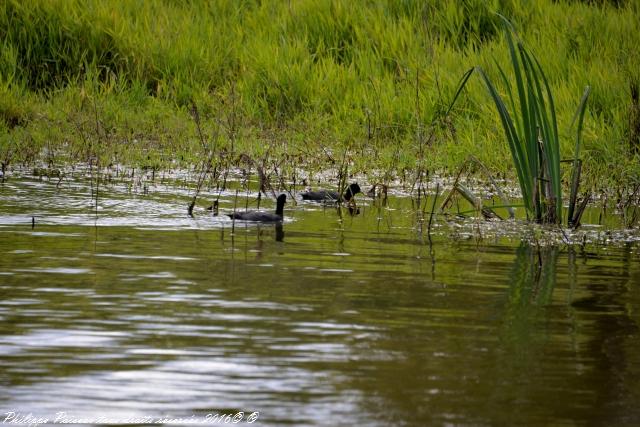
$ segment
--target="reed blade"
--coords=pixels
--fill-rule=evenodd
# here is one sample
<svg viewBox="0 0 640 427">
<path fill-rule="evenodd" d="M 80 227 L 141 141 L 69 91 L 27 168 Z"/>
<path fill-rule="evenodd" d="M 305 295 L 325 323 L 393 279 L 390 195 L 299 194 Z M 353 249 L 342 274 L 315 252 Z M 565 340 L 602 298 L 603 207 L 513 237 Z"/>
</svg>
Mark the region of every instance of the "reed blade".
<svg viewBox="0 0 640 427">
<path fill-rule="evenodd" d="M 482 68 L 475 68 L 480 74 L 491 96 L 498 111 L 506 136 L 518 178 L 525 206 L 528 212 L 532 212 L 534 207 L 532 201 L 533 190 L 532 185 L 534 180 L 530 173 L 530 169 L 527 165 L 527 156 L 523 150 L 520 138 L 519 138 L 511 117 L 502 99 L 498 93 L 495 87 Z"/>
<path fill-rule="evenodd" d="M 578 225 L 582 211 L 575 212 L 576 205 L 581 173 L 582 163 L 580 156 L 580 151 L 582 140 L 582 132 L 584 119 L 588 98 L 590 94 L 590 87 L 587 86 L 584 92 L 580 103 L 571 123 L 575 122 L 576 118 L 578 119 L 576 138 L 576 142 L 574 152 L 574 157 L 572 166 L 570 199 L 568 209 L 568 225 L 573 226 Z"/>
</svg>

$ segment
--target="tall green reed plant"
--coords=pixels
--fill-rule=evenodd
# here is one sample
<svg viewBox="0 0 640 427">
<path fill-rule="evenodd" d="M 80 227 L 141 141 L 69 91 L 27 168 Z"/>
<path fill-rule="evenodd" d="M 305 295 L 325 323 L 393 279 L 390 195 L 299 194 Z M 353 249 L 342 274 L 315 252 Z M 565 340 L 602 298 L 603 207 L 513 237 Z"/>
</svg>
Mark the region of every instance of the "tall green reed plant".
<svg viewBox="0 0 640 427">
<path fill-rule="evenodd" d="M 511 23 L 501 15 L 503 21 L 515 80 L 515 90 L 512 86 L 503 68 L 498 64 L 500 77 L 505 87 L 508 98 L 507 104 L 490 78 L 481 67 L 474 67 L 475 71 L 480 74 L 498 111 L 512 157 L 528 218 L 533 218 L 536 222 L 559 225 L 562 221 L 562 189 L 560 163 L 560 138 L 553 95 L 547 77 L 535 56 L 527 50 L 521 41 L 516 39 L 516 33 Z M 581 163 L 578 158 L 580 148 L 582 127 L 587 99 L 590 90 L 587 86 L 576 115 L 579 119 L 572 176 L 574 181 Z M 572 182 L 570 214 L 567 223 L 576 224 L 580 221 L 573 214 L 577 197 L 578 184 Z"/>
</svg>

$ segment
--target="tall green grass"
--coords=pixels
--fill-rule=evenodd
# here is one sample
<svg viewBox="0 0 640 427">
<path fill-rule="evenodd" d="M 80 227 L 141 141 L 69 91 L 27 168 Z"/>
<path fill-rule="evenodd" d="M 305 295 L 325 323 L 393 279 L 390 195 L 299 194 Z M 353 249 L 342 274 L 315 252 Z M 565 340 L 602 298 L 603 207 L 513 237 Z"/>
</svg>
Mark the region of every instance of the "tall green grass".
<svg viewBox="0 0 640 427">
<path fill-rule="evenodd" d="M 552 91 L 559 133 L 559 151 L 571 158 L 575 146 L 565 132 L 575 113 L 575 96 L 588 82 L 592 88 L 582 143 L 583 181 L 588 186 L 611 186 L 639 173 L 625 146 L 628 128 L 629 82 L 640 78 L 637 23 L 640 19 L 638 2 L 615 5 L 549 0 L 524 3 L 511 0 L 426 0 L 388 0 L 371 3 L 340 0 L 256 1 L 249 0 L 177 1 L 9 0 L 0 3 L 0 157 L 11 154 L 12 163 L 37 160 L 40 146 L 51 145 L 61 160 L 84 150 L 76 128 L 95 122 L 93 104 L 110 132 L 111 149 L 100 151 L 115 161 L 145 163 L 148 157 L 189 164 L 198 157 L 199 142 L 188 111 L 193 100 L 199 106 L 205 133 L 225 123 L 232 103 L 236 112 L 237 148 L 260 158 L 273 140 L 280 142 L 271 155 L 286 153 L 308 162 L 329 164 L 349 147 L 350 172 L 368 172 L 372 180 L 412 174 L 418 168 L 446 171 L 456 168 L 470 154 L 476 154 L 490 169 L 515 176 L 516 171 L 507 166 L 511 151 L 497 140 L 501 122 L 482 85 L 470 84 L 450 115 L 443 116 L 456 90 L 459 77 L 474 64 L 480 64 L 489 78 L 501 80 L 497 65 L 511 60 L 496 11 L 510 18 L 546 73 Z M 434 123 L 432 140 L 418 142 L 435 117 L 442 117 Z M 226 146 L 229 133 L 223 130 L 221 148 Z M 553 170 L 566 182 L 570 178 Z"/>
</svg>

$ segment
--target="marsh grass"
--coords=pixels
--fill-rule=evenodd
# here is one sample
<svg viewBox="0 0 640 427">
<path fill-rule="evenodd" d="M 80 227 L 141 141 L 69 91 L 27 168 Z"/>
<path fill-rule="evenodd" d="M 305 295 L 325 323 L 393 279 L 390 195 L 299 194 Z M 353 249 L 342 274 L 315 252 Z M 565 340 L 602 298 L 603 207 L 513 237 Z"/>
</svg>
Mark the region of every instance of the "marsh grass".
<svg viewBox="0 0 640 427">
<path fill-rule="evenodd" d="M 78 124 L 86 135 L 94 119 L 93 103 L 97 104 L 108 142 L 98 140 L 101 165 L 126 164 L 142 172 L 201 165 L 201 144 L 189 112 L 192 101 L 198 105 L 204 135 L 220 129 L 211 177 L 223 188 L 228 167 L 249 167 L 243 160 L 250 159 L 252 170 L 278 182 L 290 179 L 299 181 L 327 170 L 335 170 L 334 183 L 338 182 L 344 153 L 349 174 L 365 174 L 372 183 L 420 185 L 435 171 L 452 172 L 473 153 L 493 172 L 517 176 L 506 160 L 512 158 L 507 146 L 497 143 L 499 119 L 480 85 L 469 84 L 451 112 L 444 114 L 458 87 L 458 78 L 473 65 L 480 64 L 490 79 L 500 78 L 496 64 L 510 60 L 497 11 L 503 13 L 520 28 L 523 41 L 535 51 L 553 92 L 557 122 L 567 124 L 574 115 L 576 91 L 590 81 L 592 88 L 580 151 L 582 188 L 611 189 L 640 175 L 637 159 L 628 155 L 630 81 L 638 81 L 639 8 L 635 1 L 619 7 L 547 0 L 522 5 L 509 0 L 386 1 L 358 4 L 344 0 L 254 1 L 250 0 L 122 2 L 90 0 L 8 0 L 0 3 L 0 161 L 5 170 L 18 165 L 52 161 L 58 165 L 84 162 L 96 146 L 79 136 Z M 569 156 L 574 148 L 559 125 L 559 150 Z"/>
</svg>

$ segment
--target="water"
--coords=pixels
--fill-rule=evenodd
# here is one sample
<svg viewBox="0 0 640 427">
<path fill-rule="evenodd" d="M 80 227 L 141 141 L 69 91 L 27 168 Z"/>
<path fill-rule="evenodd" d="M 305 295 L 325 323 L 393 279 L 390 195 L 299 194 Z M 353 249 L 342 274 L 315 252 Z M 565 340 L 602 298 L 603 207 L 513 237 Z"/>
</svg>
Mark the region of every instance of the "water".
<svg viewBox="0 0 640 427">
<path fill-rule="evenodd" d="M 612 234 L 589 226 L 585 245 L 551 245 L 538 248 L 521 242 L 517 226 L 500 223 L 478 229 L 478 221 L 447 222 L 438 218 L 430 244 L 406 198 L 391 198 L 386 208 L 359 196 L 361 213 L 353 217 L 310 203 L 287 204 L 284 227 L 250 225 L 208 216 L 202 200 L 195 219 L 187 217 L 188 190 L 156 184 L 146 195 L 121 184 L 102 188 L 97 219 L 89 185 L 84 180 L 67 180 L 62 184 L 17 177 L 0 186 L 0 416 L 34 416 L 51 420 L 75 419 L 86 424 L 121 421 L 134 416 L 138 422 L 154 422 L 166 416 L 181 424 L 212 422 L 214 414 L 242 414 L 242 425 L 253 412 L 256 425 L 638 425 L 640 421 L 640 351 L 638 326 L 640 303 L 640 252 L 632 231 L 625 241 L 604 244 Z M 220 211 L 233 210 L 232 192 L 223 194 Z M 271 209 L 274 202 L 262 200 L 263 207 Z"/>
</svg>

